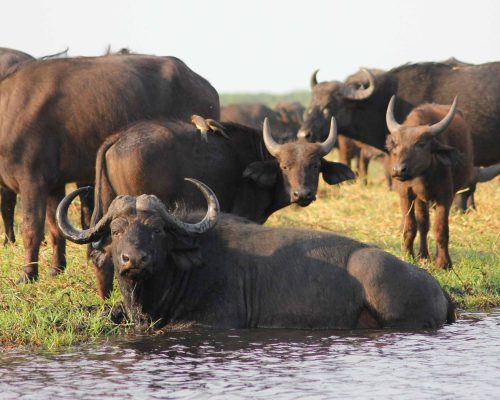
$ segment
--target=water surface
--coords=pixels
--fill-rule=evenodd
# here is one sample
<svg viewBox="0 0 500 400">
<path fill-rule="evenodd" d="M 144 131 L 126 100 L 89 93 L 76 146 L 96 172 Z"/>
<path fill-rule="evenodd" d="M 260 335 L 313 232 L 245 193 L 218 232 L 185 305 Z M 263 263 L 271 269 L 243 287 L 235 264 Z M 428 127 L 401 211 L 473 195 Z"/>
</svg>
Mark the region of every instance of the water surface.
<svg viewBox="0 0 500 400">
<path fill-rule="evenodd" d="M 396 399 L 500 399 L 500 309 L 487 313 L 463 314 L 459 322 L 436 331 L 410 332 L 378 331 L 352 332 L 284 330 L 199 330 L 169 333 L 163 336 L 137 338 L 98 345 L 85 346 L 58 353 L 31 353 L 16 351 L 0 353 L 0 399 L 18 398 L 105 399 L 197 398 L 286 399 L 292 398 L 325 399 L 389 398 Z"/>
</svg>

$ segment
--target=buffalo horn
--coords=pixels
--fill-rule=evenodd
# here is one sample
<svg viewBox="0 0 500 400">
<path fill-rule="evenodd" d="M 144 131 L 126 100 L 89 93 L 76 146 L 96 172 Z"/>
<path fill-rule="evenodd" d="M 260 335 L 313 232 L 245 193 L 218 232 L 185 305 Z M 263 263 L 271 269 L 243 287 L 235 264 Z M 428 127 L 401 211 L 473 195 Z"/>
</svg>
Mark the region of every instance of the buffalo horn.
<svg viewBox="0 0 500 400">
<path fill-rule="evenodd" d="M 274 141 L 273 137 L 272 136 L 269 124 L 269 123 L 267 116 L 264 120 L 263 129 L 263 140 L 266 147 L 270 154 L 274 157 L 276 157 L 280 149 L 281 145 Z"/>
<path fill-rule="evenodd" d="M 89 191 L 91 187 L 81 187 L 64 197 L 58 206 L 56 212 L 56 220 L 60 231 L 65 238 L 77 244 L 83 244 L 92 242 L 99 238 L 106 230 L 111 221 L 112 209 L 112 203 L 107 213 L 99 220 L 95 226 L 85 230 L 80 230 L 72 226 L 68 218 L 68 208 L 76 196 L 85 191 Z"/>
<path fill-rule="evenodd" d="M 312 74 L 310 80 L 310 85 L 311 89 L 315 87 L 318 84 L 317 79 L 317 74 L 319 71 L 319 69 L 316 69 Z"/>
<path fill-rule="evenodd" d="M 332 115 L 331 120 L 329 134 L 327 138 L 324 142 L 321 143 L 320 148 L 320 152 L 321 156 L 326 156 L 333 148 L 335 144 L 337 136 L 337 130 L 336 121 L 334 117 Z"/>
<path fill-rule="evenodd" d="M 207 201 L 208 205 L 207 213 L 201 221 L 193 224 L 184 222 L 179 219 L 167 211 L 165 207 L 161 207 L 159 211 L 167 224 L 170 224 L 189 234 L 202 234 L 213 228 L 217 222 L 220 208 L 218 200 L 214 192 L 205 184 L 195 179 L 189 178 L 184 179 L 195 185 L 202 193 Z"/>
<path fill-rule="evenodd" d="M 439 122 L 430 126 L 429 131 L 432 136 L 436 136 L 438 135 L 445 130 L 449 126 L 453 119 L 456 111 L 457 105 L 457 96 L 455 96 L 454 100 L 446 116 Z"/>
<path fill-rule="evenodd" d="M 390 133 L 394 133 L 399 130 L 401 126 L 396 120 L 394 116 L 394 111 L 395 95 L 393 95 L 390 100 L 386 113 L 386 123 Z"/>
<path fill-rule="evenodd" d="M 363 100 L 368 98 L 372 95 L 374 91 L 376 86 L 374 77 L 372 73 L 367 69 L 361 67 L 361 71 L 367 75 L 369 83 L 369 86 L 366 88 L 356 89 L 348 85 L 342 85 L 342 92 L 343 96 L 349 99 L 354 100 Z"/>
</svg>

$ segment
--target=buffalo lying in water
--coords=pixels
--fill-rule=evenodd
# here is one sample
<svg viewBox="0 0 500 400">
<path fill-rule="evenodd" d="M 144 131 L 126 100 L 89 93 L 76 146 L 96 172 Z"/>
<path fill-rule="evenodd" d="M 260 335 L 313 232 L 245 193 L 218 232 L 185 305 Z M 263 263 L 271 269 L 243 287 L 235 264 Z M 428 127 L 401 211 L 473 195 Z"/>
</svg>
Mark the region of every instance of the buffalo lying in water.
<svg viewBox="0 0 500 400">
<path fill-rule="evenodd" d="M 454 307 L 444 291 L 430 274 L 381 250 L 335 234 L 301 230 L 263 227 L 237 217 L 219 214 L 217 198 L 207 186 L 197 181 L 191 180 L 202 192 L 208 203 L 208 210 L 200 223 L 185 222 L 168 211 L 159 199 L 152 195 L 117 197 L 101 220 L 92 228 L 82 231 L 75 228 L 68 221 L 67 213 L 69 205 L 82 188 L 65 197 L 57 209 L 58 224 L 65 237 L 78 243 L 90 242 L 111 235 L 114 266 L 128 317 L 140 326 L 155 324 L 157 328 L 172 322 L 192 321 L 205 326 L 225 328 L 320 328 L 343 329 L 393 327 L 404 328 L 434 328 L 454 320 Z"/>
</svg>

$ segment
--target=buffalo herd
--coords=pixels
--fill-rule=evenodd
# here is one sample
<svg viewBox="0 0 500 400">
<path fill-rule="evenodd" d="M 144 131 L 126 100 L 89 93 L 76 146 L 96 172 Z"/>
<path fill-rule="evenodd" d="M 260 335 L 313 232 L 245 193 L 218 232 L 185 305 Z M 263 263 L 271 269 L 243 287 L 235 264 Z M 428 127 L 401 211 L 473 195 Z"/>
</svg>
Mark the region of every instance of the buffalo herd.
<svg viewBox="0 0 500 400">
<path fill-rule="evenodd" d="M 393 185 L 400 197 L 404 251 L 414 257 L 413 243 L 418 230 L 421 239 L 417 257 L 428 259 L 429 205 L 435 204 L 436 266 L 450 269 L 448 216 L 456 192 L 461 209 L 473 205 L 475 185 L 500 175 L 500 63 L 473 65 L 451 60 L 434 63 L 406 64 L 391 70 L 363 69 L 342 81 L 317 82 L 317 70 L 311 77 L 312 103 L 306 108 L 299 103 L 278 103 L 272 108 L 262 104 L 236 104 L 220 107 L 218 91 L 178 58 L 124 53 L 93 57 L 69 57 L 59 54 L 38 59 L 19 51 L 0 47 L 0 166 L 1 210 L 7 242 L 14 242 L 13 218 L 17 195 L 21 196 L 22 233 L 25 261 L 19 284 L 38 280 L 39 251 L 47 221 L 52 254 L 49 275 L 56 275 L 66 268 L 65 239 L 87 245 L 101 299 L 110 296 L 115 276 L 122 295 L 126 318 L 138 327 L 162 327 L 172 322 L 193 321 L 202 326 L 226 328 L 304 328 L 308 329 L 433 328 L 455 321 L 454 304 L 432 275 L 377 248 L 338 235 L 306 230 L 269 228 L 262 225 L 272 213 L 293 203 L 306 208 L 316 197 L 320 175 L 330 186 L 356 178 L 349 166 L 352 157 L 358 157 L 358 174 L 365 179 L 369 160 L 383 159 L 389 188 Z M 81 230 L 69 221 L 68 207 L 78 195 L 82 203 Z M 336 145 L 339 149 L 340 163 L 325 158 Z M 65 197 L 65 185 L 76 182 L 78 189 Z"/>
</svg>

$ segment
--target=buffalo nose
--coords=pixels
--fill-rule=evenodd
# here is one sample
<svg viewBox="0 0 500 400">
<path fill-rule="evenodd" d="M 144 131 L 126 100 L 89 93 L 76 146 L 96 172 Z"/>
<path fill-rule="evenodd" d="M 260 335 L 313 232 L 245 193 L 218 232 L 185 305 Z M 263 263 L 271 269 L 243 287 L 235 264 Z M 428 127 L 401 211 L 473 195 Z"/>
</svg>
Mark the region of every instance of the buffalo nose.
<svg viewBox="0 0 500 400">
<path fill-rule="evenodd" d="M 307 131 L 299 131 L 297 135 L 298 138 L 300 138 L 308 140 L 311 138 L 311 133 Z"/>
<path fill-rule="evenodd" d="M 292 195 L 294 200 L 298 200 L 302 199 L 307 200 L 311 200 L 312 198 L 312 194 L 311 190 L 303 189 L 305 190 L 298 190 L 293 192 Z"/>
<path fill-rule="evenodd" d="M 407 174 L 408 170 L 406 163 L 397 163 L 393 168 L 393 176 L 404 176 Z"/>
<path fill-rule="evenodd" d="M 148 265 L 152 257 L 147 253 L 143 251 L 134 251 L 132 252 L 126 252 L 122 253 L 121 258 L 122 263 L 125 269 L 133 267 L 143 267 Z"/>
</svg>

